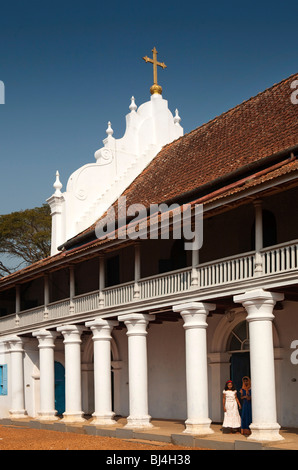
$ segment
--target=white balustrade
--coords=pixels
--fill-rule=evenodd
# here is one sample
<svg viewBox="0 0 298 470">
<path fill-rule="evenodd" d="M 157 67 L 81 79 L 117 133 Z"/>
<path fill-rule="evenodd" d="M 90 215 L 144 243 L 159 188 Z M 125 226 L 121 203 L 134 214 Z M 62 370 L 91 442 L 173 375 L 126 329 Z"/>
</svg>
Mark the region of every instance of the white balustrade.
<svg viewBox="0 0 298 470">
<path fill-rule="evenodd" d="M 18 325 L 19 327 L 23 327 L 29 325 L 38 323 L 43 321 L 44 317 L 44 306 L 43 306 L 24 311 L 21 311 L 18 315 Z"/>
<path fill-rule="evenodd" d="M 174 271 L 169 273 L 150 277 L 141 279 L 139 282 L 140 292 L 140 298 L 144 299 L 148 298 L 152 298 L 162 296 L 184 291 L 189 289 L 191 284 L 191 268 L 188 268 L 177 271 Z"/>
<path fill-rule="evenodd" d="M 104 301 L 105 299 L 104 305 L 105 307 L 118 305 L 131 302 L 133 300 L 134 288 L 134 282 L 130 282 L 112 287 L 103 289 Z"/>
<path fill-rule="evenodd" d="M 220 285 L 236 281 L 248 279 L 254 277 L 254 252 L 252 252 L 239 255 L 234 257 L 224 258 L 220 260 L 217 260 L 211 263 L 210 262 L 199 265 L 198 269 L 200 282 L 200 287 L 209 287 L 217 285 Z"/>
<path fill-rule="evenodd" d="M 11 314 L 3 317 L 0 319 L 0 332 L 4 332 L 15 328 L 16 326 L 16 316 L 15 314 Z"/>
<path fill-rule="evenodd" d="M 75 313 L 87 312 L 93 310 L 98 309 L 99 303 L 99 291 L 89 293 L 74 297 L 74 303 Z"/>
<path fill-rule="evenodd" d="M 292 241 L 294 242 L 280 244 L 273 247 L 266 248 L 261 251 L 263 263 L 263 270 L 264 274 L 271 274 L 280 273 L 298 268 L 298 240 Z"/>
<path fill-rule="evenodd" d="M 138 282 L 140 293 L 138 300 L 159 298 L 193 289 L 208 288 L 254 278 L 255 258 L 255 251 L 198 265 L 198 286 L 191 286 L 192 267 L 190 267 L 141 279 Z M 6 316 L 0 318 L 0 334 L 18 327 L 23 327 L 57 319 L 63 319 L 73 314 L 70 308 L 70 299 L 64 299 L 60 301 L 49 303 L 46 308 L 43 306 Z M 134 301 L 134 281 L 103 289 L 102 294 L 104 301 L 104 305 L 99 305 L 99 290 L 73 297 L 74 314 L 81 314 L 104 308 L 127 304 Z M 298 268 L 298 239 L 290 242 L 263 249 L 261 251 L 263 271 L 262 276 L 289 272 Z"/>
<path fill-rule="evenodd" d="M 70 303 L 69 299 L 65 299 L 65 300 L 54 302 L 49 304 L 47 308 L 48 312 L 48 318 L 49 320 L 62 318 L 67 316 L 69 315 L 69 311 Z"/>
</svg>

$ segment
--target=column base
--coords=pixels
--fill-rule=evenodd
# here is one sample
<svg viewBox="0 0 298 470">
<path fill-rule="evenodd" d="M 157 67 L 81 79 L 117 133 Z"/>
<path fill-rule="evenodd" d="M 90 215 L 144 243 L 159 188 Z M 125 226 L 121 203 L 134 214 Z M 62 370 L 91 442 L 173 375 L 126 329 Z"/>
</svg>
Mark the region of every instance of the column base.
<svg viewBox="0 0 298 470">
<path fill-rule="evenodd" d="M 55 411 L 53 411 L 45 412 L 40 411 L 36 414 L 38 414 L 38 418 L 36 418 L 40 421 L 55 421 L 60 419 L 56 416 L 57 412 Z"/>
<path fill-rule="evenodd" d="M 15 419 L 24 419 L 28 418 L 28 414 L 27 414 L 26 410 L 9 410 L 9 413 L 12 420 Z"/>
<path fill-rule="evenodd" d="M 101 415 L 94 413 L 92 415 L 93 419 L 90 424 L 92 425 L 107 426 L 113 426 L 117 425 L 117 422 L 113 419 L 115 415 L 116 414 L 112 413 L 104 415 Z"/>
<path fill-rule="evenodd" d="M 183 433 L 190 434 L 201 435 L 205 435 L 212 434 L 215 432 L 211 429 L 210 424 L 211 426 L 211 421 L 210 419 L 202 420 L 203 421 L 189 419 L 185 421 L 185 425 L 186 427 Z"/>
<path fill-rule="evenodd" d="M 278 423 L 273 423 L 271 424 L 252 424 L 250 425 L 251 433 L 248 437 L 247 439 L 257 441 L 277 441 L 284 440 L 284 438 L 279 434 L 280 426 Z"/>
<path fill-rule="evenodd" d="M 82 423 L 86 421 L 87 420 L 83 417 L 84 413 L 83 412 L 71 413 L 64 412 L 63 415 L 63 419 L 62 417 L 61 422 L 68 423 Z"/>
<path fill-rule="evenodd" d="M 149 421 L 151 421 L 151 416 L 135 417 L 130 417 L 130 415 L 127 419 L 127 423 L 124 427 L 124 428 L 129 429 L 147 429 L 154 428 L 153 424 Z"/>
</svg>

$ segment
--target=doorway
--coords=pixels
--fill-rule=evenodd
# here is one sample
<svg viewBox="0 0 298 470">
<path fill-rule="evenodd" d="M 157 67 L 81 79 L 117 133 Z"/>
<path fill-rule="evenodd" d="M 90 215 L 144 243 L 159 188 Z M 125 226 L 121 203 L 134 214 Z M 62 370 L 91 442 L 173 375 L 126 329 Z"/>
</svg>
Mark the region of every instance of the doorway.
<svg viewBox="0 0 298 470">
<path fill-rule="evenodd" d="M 242 321 L 235 326 L 230 335 L 228 344 L 228 348 L 231 354 L 230 363 L 230 377 L 234 384 L 238 392 L 242 385 L 242 379 L 245 375 L 250 377 L 250 364 L 249 341 L 249 337 L 248 324 L 246 321 Z"/>
<path fill-rule="evenodd" d="M 59 362 L 55 361 L 54 365 L 55 377 L 55 408 L 57 412 L 58 415 L 62 415 L 65 411 L 65 369 L 63 365 Z"/>
<path fill-rule="evenodd" d="M 238 393 L 242 386 L 242 377 L 246 376 L 250 377 L 250 356 L 249 352 L 235 352 L 231 354 L 230 367 L 230 376 L 232 381 Z"/>
</svg>

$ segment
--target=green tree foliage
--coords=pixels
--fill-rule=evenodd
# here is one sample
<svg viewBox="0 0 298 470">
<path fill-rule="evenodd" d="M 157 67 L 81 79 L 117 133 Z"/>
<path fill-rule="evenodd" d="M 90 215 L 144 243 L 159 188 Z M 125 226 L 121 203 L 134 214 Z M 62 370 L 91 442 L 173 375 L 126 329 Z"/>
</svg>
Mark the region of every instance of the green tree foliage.
<svg viewBox="0 0 298 470">
<path fill-rule="evenodd" d="M 16 212 L 5 215 L 0 215 L 0 256 L 3 255 L 0 264 L 0 275 L 4 276 L 13 272 L 20 268 L 33 263 L 50 255 L 51 223 L 50 209 L 48 205 L 44 204 L 43 206 Z"/>
</svg>

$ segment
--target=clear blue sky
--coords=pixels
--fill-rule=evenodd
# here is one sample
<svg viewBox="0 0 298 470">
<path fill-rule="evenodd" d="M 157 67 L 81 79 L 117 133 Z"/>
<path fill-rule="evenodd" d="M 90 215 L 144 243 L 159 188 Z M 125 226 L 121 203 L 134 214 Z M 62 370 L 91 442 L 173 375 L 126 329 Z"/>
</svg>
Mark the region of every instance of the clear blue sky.
<svg viewBox="0 0 298 470">
<path fill-rule="evenodd" d="M 64 191 L 70 174 L 85 163 L 94 162 L 94 152 L 101 147 L 108 121 L 112 122 L 115 138 L 122 137 L 125 127 L 125 116 L 129 111 L 130 98 L 134 94 L 137 106 L 151 98 L 149 90 L 152 83 L 152 66 L 141 60 L 144 55 L 151 56 L 152 47 L 157 47 L 159 60 L 167 63 L 167 69 L 158 71 L 159 82 L 163 88 L 163 97 L 168 100 L 172 113 L 177 108 L 182 119 L 181 123 L 186 133 L 298 71 L 298 46 L 297 34 L 298 2 L 292 1 L 193 1 L 172 1 L 145 2 L 141 1 L 59 0 L 2 0 L 0 8 L 0 78 L 5 84 L 5 104 L 0 106 L 0 151 L 1 163 L 0 214 L 42 205 L 52 193 L 56 169 L 60 172 Z"/>
</svg>

